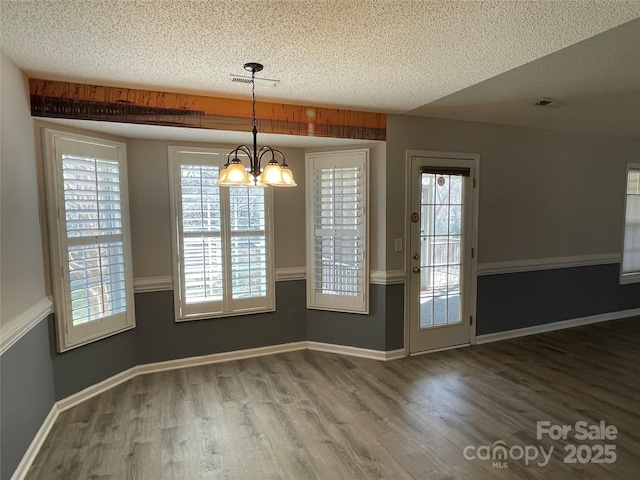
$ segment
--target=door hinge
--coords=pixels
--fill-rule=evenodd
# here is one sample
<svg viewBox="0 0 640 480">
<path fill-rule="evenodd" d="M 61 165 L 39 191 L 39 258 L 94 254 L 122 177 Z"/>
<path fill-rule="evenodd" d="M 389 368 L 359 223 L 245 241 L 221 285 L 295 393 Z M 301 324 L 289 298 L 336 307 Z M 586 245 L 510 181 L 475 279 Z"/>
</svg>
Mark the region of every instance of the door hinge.
<svg viewBox="0 0 640 480">
<path fill-rule="evenodd" d="M 474 252 L 475 254 L 474 249 L 472 246 L 471 253 L 471 257 L 474 258 Z"/>
<path fill-rule="evenodd" d="M 473 181 L 473 188 L 476 188 L 476 179 L 474 176 Z"/>
<path fill-rule="evenodd" d="M 470 319 L 470 325 L 473 325 L 473 317 L 471 314 Z"/>
</svg>

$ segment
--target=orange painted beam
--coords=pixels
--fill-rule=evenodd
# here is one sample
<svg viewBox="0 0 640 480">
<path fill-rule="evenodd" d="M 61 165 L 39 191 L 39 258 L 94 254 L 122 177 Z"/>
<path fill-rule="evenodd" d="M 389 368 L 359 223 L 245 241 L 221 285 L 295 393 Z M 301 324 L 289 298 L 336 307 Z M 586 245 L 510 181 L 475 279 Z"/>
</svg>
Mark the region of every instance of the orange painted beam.
<svg viewBox="0 0 640 480">
<path fill-rule="evenodd" d="M 62 118 L 211 129 L 218 130 L 251 131 L 251 101 L 194 95 L 34 79 L 30 79 L 31 115 L 38 117 Z M 256 116 L 259 122 L 258 129 L 262 133 L 372 140 L 386 140 L 386 114 L 264 102 L 256 102 Z"/>
</svg>

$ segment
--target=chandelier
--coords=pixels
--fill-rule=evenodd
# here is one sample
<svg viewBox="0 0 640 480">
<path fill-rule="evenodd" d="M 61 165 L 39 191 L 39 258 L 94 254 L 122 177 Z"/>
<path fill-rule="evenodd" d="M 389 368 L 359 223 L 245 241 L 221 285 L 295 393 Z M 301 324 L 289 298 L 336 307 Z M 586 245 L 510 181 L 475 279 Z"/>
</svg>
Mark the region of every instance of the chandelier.
<svg viewBox="0 0 640 480">
<path fill-rule="evenodd" d="M 286 163 L 284 155 L 281 151 L 265 145 L 258 151 L 257 144 L 257 130 L 255 88 L 255 74 L 263 69 L 263 65 L 258 63 L 246 63 L 243 68 L 251 73 L 252 95 L 252 114 L 253 152 L 245 145 L 238 146 L 229 153 L 226 163 L 220 173 L 217 185 L 222 186 L 255 186 L 264 187 L 268 186 L 293 187 L 297 185 L 292 172 Z M 248 172 L 238 155 L 242 157 L 248 157 L 250 165 Z M 262 159 L 270 159 L 262 172 L 261 168 Z"/>
</svg>

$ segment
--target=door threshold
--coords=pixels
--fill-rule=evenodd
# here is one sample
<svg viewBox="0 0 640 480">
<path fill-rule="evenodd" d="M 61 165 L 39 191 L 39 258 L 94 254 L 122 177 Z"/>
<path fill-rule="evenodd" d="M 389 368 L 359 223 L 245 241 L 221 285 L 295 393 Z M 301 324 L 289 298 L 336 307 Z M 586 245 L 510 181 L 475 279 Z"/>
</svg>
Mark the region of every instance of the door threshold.
<svg viewBox="0 0 640 480">
<path fill-rule="evenodd" d="M 455 346 L 450 346 L 434 349 L 421 351 L 417 352 L 409 353 L 409 356 L 417 356 L 426 354 L 439 352 L 444 351 L 461 348 L 470 346 L 472 344 L 468 343 L 463 343 L 465 344 L 453 345 Z"/>
</svg>

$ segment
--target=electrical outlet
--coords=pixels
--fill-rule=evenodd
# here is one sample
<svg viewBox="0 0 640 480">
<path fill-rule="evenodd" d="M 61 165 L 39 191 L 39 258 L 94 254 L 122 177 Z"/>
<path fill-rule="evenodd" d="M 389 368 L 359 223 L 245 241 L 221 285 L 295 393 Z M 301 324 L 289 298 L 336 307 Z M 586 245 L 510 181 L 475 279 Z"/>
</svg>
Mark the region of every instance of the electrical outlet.
<svg viewBox="0 0 640 480">
<path fill-rule="evenodd" d="M 395 241 L 394 248 L 395 252 L 402 252 L 403 250 L 403 242 L 401 238 L 396 238 Z"/>
</svg>

